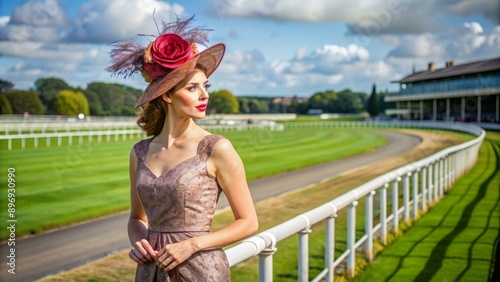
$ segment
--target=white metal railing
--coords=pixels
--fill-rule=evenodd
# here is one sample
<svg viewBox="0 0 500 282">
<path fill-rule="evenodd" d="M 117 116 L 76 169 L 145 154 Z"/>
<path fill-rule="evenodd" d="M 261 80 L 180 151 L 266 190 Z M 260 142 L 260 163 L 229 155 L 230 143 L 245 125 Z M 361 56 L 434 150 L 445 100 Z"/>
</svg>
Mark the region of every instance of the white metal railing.
<svg viewBox="0 0 500 282">
<path fill-rule="evenodd" d="M 79 122 L 77 123 L 44 123 L 0 124 L 0 132 L 5 133 L 0 135 L 0 140 L 7 140 L 7 146 L 8 150 L 13 150 L 13 140 L 20 140 L 20 149 L 26 149 L 26 140 L 33 140 L 33 147 L 38 148 L 39 144 L 39 140 L 45 140 L 46 147 L 50 147 L 53 139 L 57 139 L 57 146 L 62 146 L 64 137 L 68 140 L 64 144 L 73 145 L 73 138 L 78 138 L 79 144 L 82 144 L 84 136 L 88 138 L 88 142 L 93 142 L 93 138 L 96 137 L 99 144 L 103 140 L 110 141 L 127 140 L 128 137 L 133 138 L 145 137 L 145 133 L 139 128 L 135 122 L 92 123 L 86 122 Z M 273 123 L 271 124 L 246 124 L 224 125 L 200 125 L 205 129 L 214 132 L 247 131 L 260 131 L 264 130 L 277 131 L 284 130 L 285 125 Z"/>
<path fill-rule="evenodd" d="M 438 202 L 453 183 L 475 164 L 479 149 L 485 136 L 485 131 L 477 126 L 469 124 L 426 122 L 350 123 L 316 123 L 319 127 L 390 127 L 447 129 L 470 133 L 478 137 L 463 144 L 450 147 L 421 160 L 404 166 L 377 177 L 329 202 L 251 237 L 226 250 L 229 263 L 233 266 L 255 256 L 259 256 L 259 281 L 273 281 L 273 254 L 277 251 L 276 243 L 298 233 L 298 281 L 309 281 L 308 251 L 309 245 L 308 238 L 312 225 L 326 220 L 324 264 L 324 269 L 311 281 L 333 281 L 334 269 L 345 260 L 347 276 L 354 276 L 356 249 L 363 248 L 368 261 L 373 260 L 373 243 L 376 238 L 386 245 L 389 228 L 397 235 L 399 222 L 403 219 L 406 223 L 418 219 L 419 215 Z M 347 242 L 345 251 L 335 259 L 335 221 L 339 211 L 347 208 Z M 365 228 L 363 236 L 356 240 L 356 211 L 359 201 L 365 199 Z M 374 226 L 374 196 L 379 192 L 379 223 Z M 310 127 L 310 123 L 306 124 L 290 123 L 286 127 Z M 402 204 L 399 208 L 401 189 L 402 188 Z M 391 200 L 388 200 L 389 192 Z"/>
<path fill-rule="evenodd" d="M 90 131 L 77 131 L 63 132 L 41 133 L 20 134 L 8 135 L 0 135 L 0 140 L 7 140 L 7 146 L 8 150 L 12 150 L 13 146 L 13 140 L 21 140 L 20 149 L 26 149 L 26 139 L 33 139 L 33 147 L 38 148 L 40 139 L 45 139 L 46 147 L 50 147 L 53 139 L 57 139 L 57 146 L 61 146 L 63 138 L 67 138 L 67 145 L 73 145 L 73 138 L 78 138 L 78 145 L 82 145 L 84 136 L 88 138 L 88 142 L 92 142 L 94 137 L 97 137 L 97 142 L 100 143 L 104 140 L 108 142 L 112 140 L 116 141 L 121 139 L 126 141 L 127 137 L 134 138 L 134 137 L 144 135 L 143 131 L 136 129 L 129 129 L 127 130 L 112 130 Z"/>
<path fill-rule="evenodd" d="M 133 121 L 98 122 L 59 122 L 30 122 L 16 123 L 12 122 L 6 123 L 0 123 L 0 134 L 7 135 L 12 135 L 16 134 L 21 135 L 40 133 L 52 133 L 76 131 L 101 130 L 112 130 L 135 129 L 137 128 L 137 124 Z"/>
</svg>

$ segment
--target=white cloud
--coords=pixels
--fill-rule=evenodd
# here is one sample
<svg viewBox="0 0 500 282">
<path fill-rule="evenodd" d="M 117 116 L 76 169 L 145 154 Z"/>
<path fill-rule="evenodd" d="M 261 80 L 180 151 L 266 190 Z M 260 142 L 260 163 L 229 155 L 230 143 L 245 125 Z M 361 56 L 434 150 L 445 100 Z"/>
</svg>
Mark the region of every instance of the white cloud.
<svg viewBox="0 0 500 282">
<path fill-rule="evenodd" d="M 0 28 L 1 28 L 7 25 L 7 24 L 10 20 L 10 16 L 0 16 Z"/>
<path fill-rule="evenodd" d="M 224 59 L 219 67 L 217 72 L 222 74 L 229 75 L 235 73 L 255 73 L 262 68 L 265 59 L 262 53 L 259 50 L 255 49 L 251 51 L 245 52 L 236 51 L 232 53 L 226 53 Z"/>
<path fill-rule="evenodd" d="M 12 58 L 20 58 L 19 62 L 14 64 L 10 69 L 3 67 L 0 76 L 15 81 L 16 87 L 23 88 L 32 87 L 32 83 L 40 76 L 55 76 L 68 79 L 68 83 L 83 86 L 89 81 L 103 80 L 137 85 L 144 89 L 144 84 L 141 79 L 126 81 L 120 78 L 111 77 L 104 69 L 109 63 L 109 47 L 100 43 L 108 43 L 118 40 L 126 40 L 131 39 L 139 33 L 158 35 L 153 16 L 153 11 L 156 7 L 155 15 L 160 29 L 162 20 L 168 22 L 175 19 L 175 13 L 182 17 L 184 13 L 184 8 L 177 4 L 170 4 L 155 0 L 130 0 L 126 1 L 116 0 L 91 0 L 84 4 L 74 19 L 68 20 L 65 8 L 55 0 L 30 0 L 15 8 L 10 17 L 0 17 L 0 56 Z"/>
<path fill-rule="evenodd" d="M 221 3 L 225 0 L 214 0 L 214 7 L 219 15 L 225 16 L 250 17 L 259 17 L 270 18 L 279 20 L 313 22 L 346 21 L 350 18 L 355 18 L 351 20 L 361 19 L 360 14 L 366 14 L 371 10 L 385 6 L 385 1 L 381 0 L 375 0 L 371 1 L 365 0 L 343 1 L 315 0 L 308 1 L 306 6 L 302 0 L 249 0 L 227 1 L 227 3 Z"/>
<path fill-rule="evenodd" d="M 435 30 L 440 26 L 433 20 L 422 21 L 421 18 L 428 18 L 434 6 L 433 1 L 425 0 L 418 1 L 414 0 L 338 0 L 334 1 L 326 0 L 310 0 L 304 5 L 304 1 L 296 0 L 257 1 L 249 0 L 230 1 L 222 0 L 213 0 L 215 11 L 220 17 L 233 17 L 266 18 L 281 21 L 308 22 L 340 22 L 348 24 L 348 34 L 361 34 L 369 36 L 387 33 L 417 33 L 423 31 Z"/>
<path fill-rule="evenodd" d="M 154 18 L 156 18 L 159 30 L 161 27 L 161 21 L 170 22 L 175 20 L 175 15 L 184 16 L 184 8 L 177 4 L 171 4 L 156 0 L 130 0 L 126 1 L 118 0 L 91 0 L 82 6 L 74 21 L 74 27 L 69 36 L 71 40 L 75 40 L 83 42 L 94 42 L 99 43 L 130 39 L 139 34 L 158 35 L 158 31 L 155 24 Z"/>
<path fill-rule="evenodd" d="M 293 73 L 302 74 L 311 72 L 326 75 L 330 75 L 337 72 L 340 64 L 349 64 L 358 61 L 368 60 L 370 56 L 368 50 L 360 46 L 353 44 L 346 46 L 342 46 L 331 44 L 332 45 L 327 44 L 308 54 L 303 54 L 300 59 L 291 60 L 285 64 L 275 63 L 275 71 L 283 73 Z M 300 48 L 298 52 L 304 52 Z"/>
<path fill-rule="evenodd" d="M 420 35 L 409 35 L 402 37 L 397 47 L 390 51 L 388 56 L 398 57 L 415 58 L 425 58 L 441 56 L 445 53 L 443 46 L 439 44 L 437 36 L 433 34 L 427 33 Z"/>
<path fill-rule="evenodd" d="M 485 33 L 481 25 L 476 22 L 472 22 L 468 23 L 465 23 L 460 27 L 450 33 L 453 38 L 447 46 L 451 56 L 459 58 L 472 57 L 476 57 L 480 55 L 486 56 L 491 55 L 496 55 L 500 54 L 500 46 L 498 45 L 499 33 L 498 35 L 499 26 L 490 34 Z"/>
<path fill-rule="evenodd" d="M 160 29 L 162 21 L 169 22 L 175 20 L 175 15 L 184 16 L 184 8 L 177 4 L 170 4 L 156 0 L 130 0 L 126 1 L 118 0 L 91 0 L 83 5 L 74 19 L 68 19 L 65 8 L 55 0 L 31 0 L 15 8 L 7 23 L 3 16 L 0 20 L 0 40 L 5 41 L 63 42 L 108 43 L 119 40 L 130 40 L 138 34 L 158 35 L 155 18 Z"/>
<path fill-rule="evenodd" d="M 491 21 L 495 23 L 500 23 L 500 17 L 499 13 L 500 9 L 500 1 L 484 0 L 476 0 L 472 1 L 468 0 L 446 0 L 444 1 L 440 1 L 440 3 L 443 7 L 445 12 L 455 15 L 462 16 L 468 16 L 476 14 L 482 14 Z"/>
<path fill-rule="evenodd" d="M 500 54 L 500 26 L 495 27 L 489 34 L 478 22 L 466 22 L 461 26 L 451 30 L 444 30 L 440 33 L 432 34 L 428 33 L 420 35 L 408 35 L 404 36 L 398 41 L 398 45 L 388 53 L 388 57 L 420 59 L 426 59 L 427 61 L 455 59 L 460 61 L 478 59 L 497 56 Z"/>
<path fill-rule="evenodd" d="M 21 5 L 16 7 L 13 11 L 10 21 L 11 24 L 18 25 L 28 25 L 36 27 L 63 27 L 67 25 L 67 17 L 65 9 L 55 0 L 31 0 Z"/>
<path fill-rule="evenodd" d="M 372 83 L 383 83 L 388 84 L 389 80 L 394 78 L 395 73 L 390 65 L 382 61 L 372 60 L 368 51 L 364 48 L 353 44 L 345 46 L 327 44 L 307 53 L 306 48 L 299 48 L 295 56 L 288 60 L 276 60 L 249 64 L 252 60 L 250 54 L 233 53 L 226 56 L 228 60 L 223 62 L 217 73 L 217 78 L 224 77 L 223 83 L 216 86 L 231 89 L 236 95 L 289 95 L 310 96 L 315 92 L 330 89 L 340 90 L 345 88 L 349 88 L 359 91 L 368 91 Z M 250 65 L 251 69 L 241 68 Z"/>
<path fill-rule="evenodd" d="M 281 21 L 310 22 L 345 22 L 348 27 L 348 33 L 369 36 L 389 33 L 396 34 L 431 32 L 439 30 L 438 20 L 449 14 L 461 16 L 466 15 L 482 14 L 493 22 L 499 22 L 498 13 L 500 6 L 499 1 L 483 0 L 472 1 L 466 0 L 426 1 L 414 0 L 309 0 L 306 5 L 300 0 L 239 0 L 235 1 L 221 0 L 212 0 L 213 7 L 218 17 L 241 17 L 264 18 Z"/>
</svg>

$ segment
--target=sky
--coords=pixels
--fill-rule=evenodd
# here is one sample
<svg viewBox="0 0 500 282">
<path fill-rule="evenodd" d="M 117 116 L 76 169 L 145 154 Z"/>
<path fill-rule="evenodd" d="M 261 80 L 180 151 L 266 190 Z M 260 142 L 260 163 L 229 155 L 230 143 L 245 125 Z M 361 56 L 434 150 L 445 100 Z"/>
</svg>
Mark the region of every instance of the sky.
<svg viewBox="0 0 500 282">
<path fill-rule="evenodd" d="M 395 91 L 398 87 L 396 81 L 415 71 L 426 70 L 428 63 L 433 61 L 439 69 L 452 59 L 458 64 L 491 58 L 500 57 L 500 1 L 496 0 L 282 0 L 182 0 L 178 1 L 140 0 L 0 0 L 0 78 L 14 83 L 16 89 L 31 89 L 38 78 L 57 77 L 76 87 L 86 88 L 87 84 L 95 81 L 124 84 L 143 90 L 147 85 L 139 73 L 128 79 L 113 76 L 105 70 L 109 63 L 110 42 L 137 39 L 137 34 L 158 35 L 157 23 L 175 21 L 176 15 L 183 19 L 194 16 L 193 26 L 204 26 L 214 30 L 209 33 L 209 46 L 221 42 L 226 44 L 226 54 L 220 66 L 210 78 L 212 90 L 227 89 L 237 96 L 290 96 L 309 97 L 315 93 L 328 90 L 340 91 L 347 88 L 360 92 L 370 93 L 374 83 L 379 91 Z"/>
</svg>

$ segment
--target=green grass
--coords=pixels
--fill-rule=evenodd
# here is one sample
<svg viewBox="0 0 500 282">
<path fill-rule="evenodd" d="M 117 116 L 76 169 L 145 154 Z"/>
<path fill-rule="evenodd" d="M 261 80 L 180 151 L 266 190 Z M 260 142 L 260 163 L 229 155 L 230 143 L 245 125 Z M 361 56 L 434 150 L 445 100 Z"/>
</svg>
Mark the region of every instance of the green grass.
<svg viewBox="0 0 500 282">
<path fill-rule="evenodd" d="M 64 138 L 62 147 L 56 147 L 56 143 L 53 139 L 50 147 L 45 147 L 45 141 L 39 140 L 39 148 L 34 149 L 30 140 L 26 140 L 26 149 L 20 149 L 20 143 L 13 142 L 13 151 L 8 151 L 6 141 L 0 142 L 0 171 L 2 171 L 0 182 L 1 187 L 7 187 L 7 172 L 10 167 L 15 169 L 16 190 L 15 217 L 18 221 L 16 232 L 18 236 L 29 234 L 36 234 L 48 229 L 125 210 L 129 207 L 129 198 L 128 159 L 130 148 L 139 138 L 115 141 L 98 143 L 95 136 L 91 144 L 87 138 L 83 138 L 83 143 L 79 144 L 78 138 L 74 138 L 71 146 L 67 145 L 68 140 Z M 324 130 L 320 129 L 302 130 L 230 132 L 222 133 L 232 142 L 244 161 L 249 181 L 255 179 L 368 151 L 380 146 L 386 142 L 386 138 L 367 130 Z M 7 206 L 7 192 L 0 194 L 1 207 Z M 7 219 L 7 208 L 2 208 L 0 212 L 0 218 Z M 5 239 L 9 230 L 0 230 L 0 239 Z"/>
<path fill-rule="evenodd" d="M 490 281 L 495 261 L 495 253 L 500 237 L 499 233 L 500 227 L 500 132 L 489 132 L 482 146 L 477 164 L 465 177 L 458 181 L 445 198 L 401 237 L 397 238 L 394 242 L 381 252 L 374 262 L 356 277 L 355 281 Z"/>
</svg>

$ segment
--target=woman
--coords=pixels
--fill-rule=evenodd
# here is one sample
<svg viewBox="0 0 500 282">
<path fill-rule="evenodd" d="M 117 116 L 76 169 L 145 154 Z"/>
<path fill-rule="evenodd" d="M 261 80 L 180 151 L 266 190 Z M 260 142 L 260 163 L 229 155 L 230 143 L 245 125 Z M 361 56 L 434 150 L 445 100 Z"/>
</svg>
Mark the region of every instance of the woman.
<svg viewBox="0 0 500 282">
<path fill-rule="evenodd" d="M 132 247 L 128 256 L 137 263 L 136 281 L 230 281 L 229 265 L 222 247 L 236 242 L 256 232 L 258 225 L 257 218 L 248 186 L 242 161 L 229 140 L 219 135 L 213 135 L 198 126 L 193 119 L 204 119 L 209 95 L 207 91 L 209 85 L 208 78 L 217 67 L 222 59 L 225 49 L 224 44 L 217 44 L 199 53 L 194 43 L 202 44 L 206 42 L 206 29 L 196 28 L 188 30 L 190 19 L 163 25 L 163 32 L 146 48 L 132 42 L 115 43 L 111 56 L 113 64 L 108 70 L 127 76 L 138 69 L 150 83 L 135 106 L 145 106 L 137 122 L 152 138 L 143 140 L 134 145 L 130 153 L 131 209 L 128 232 Z M 220 191 L 225 193 L 235 218 L 231 224 L 215 232 L 209 232 Z"/>
</svg>

